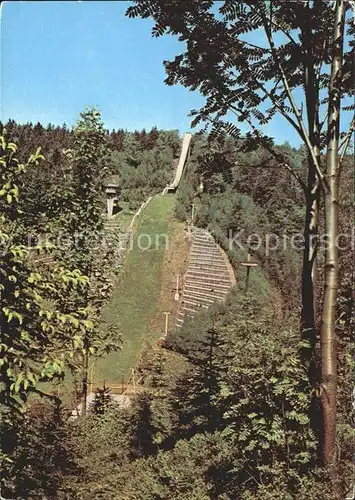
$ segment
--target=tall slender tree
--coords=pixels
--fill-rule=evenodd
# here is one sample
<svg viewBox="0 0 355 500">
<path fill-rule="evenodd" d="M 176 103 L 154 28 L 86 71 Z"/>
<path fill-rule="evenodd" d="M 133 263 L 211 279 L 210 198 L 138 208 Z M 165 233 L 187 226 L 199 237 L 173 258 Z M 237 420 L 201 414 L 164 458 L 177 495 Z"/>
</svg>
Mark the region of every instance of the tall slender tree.
<svg viewBox="0 0 355 500">
<path fill-rule="evenodd" d="M 324 439 L 322 444 L 325 463 L 329 465 L 334 465 L 335 459 L 337 375 L 337 351 L 335 330 L 336 324 L 339 269 L 339 253 L 338 244 L 339 222 L 339 146 L 342 81 L 344 34 L 345 15 L 346 7 L 345 2 L 337 1 L 335 9 L 335 17 L 331 45 L 332 57 L 329 90 L 327 141 L 326 166 L 327 189 L 324 194 L 325 202 L 325 227 L 327 236 L 325 254 L 325 284 L 323 300 L 321 332 L 321 397 L 323 413 Z"/>
<path fill-rule="evenodd" d="M 73 244 L 62 253 L 62 258 L 70 268 L 78 269 L 89 278 L 90 285 L 81 296 L 77 298 L 79 304 L 84 308 L 90 308 L 93 316 L 97 315 L 93 303 L 98 308 L 96 298 L 97 292 L 94 285 L 94 276 L 98 250 L 97 246 L 100 242 L 104 225 L 103 184 L 106 168 L 105 161 L 107 157 L 106 138 L 100 112 L 93 108 L 82 113 L 74 129 L 74 141 L 72 153 L 72 181 L 70 201 L 67 210 L 65 223 L 66 229 L 73 240 Z M 93 338 L 89 333 L 83 338 L 82 375 L 82 387 L 83 415 L 86 416 L 87 402 L 89 357 L 93 349 Z"/>
</svg>

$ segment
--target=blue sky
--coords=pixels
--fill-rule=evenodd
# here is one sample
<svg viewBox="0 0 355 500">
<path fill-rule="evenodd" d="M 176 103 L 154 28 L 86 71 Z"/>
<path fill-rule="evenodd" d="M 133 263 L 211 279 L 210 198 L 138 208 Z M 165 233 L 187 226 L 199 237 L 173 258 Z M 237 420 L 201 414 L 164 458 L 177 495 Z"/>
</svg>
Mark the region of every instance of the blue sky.
<svg viewBox="0 0 355 500">
<path fill-rule="evenodd" d="M 21 123 L 29 121 L 36 122 L 73 125 L 81 111 L 88 105 L 95 105 L 101 110 L 103 119 L 107 128 L 124 128 L 130 130 L 155 127 L 166 129 L 179 129 L 181 133 L 190 130 L 189 111 L 202 105 L 204 99 L 196 92 L 191 92 L 180 86 L 168 87 L 163 82 L 165 76 L 163 60 L 172 58 L 183 50 L 183 46 L 175 37 L 167 36 L 156 39 L 151 37 L 152 20 L 129 19 L 124 15 L 129 2 L 92 1 L 88 2 L 64 1 L 12 1 L 3 3 L 1 27 L 1 121 L 12 118 Z M 267 126 L 266 132 L 281 143 L 287 140 L 296 146 L 300 140 L 280 116 Z"/>
<path fill-rule="evenodd" d="M 150 35 L 151 21 L 131 20 L 123 16 L 129 2 L 29 2 L 5 2 L 2 14 L 2 45 L 1 50 L 2 90 L 1 103 L 2 119 L 13 118 L 21 122 L 33 121 L 74 124 L 80 111 L 88 105 L 97 105 L 102 112 L 106 127 L 115 128 L 139 129 L 156 125 L 160 128 L 187 130 L 190 122 L 187 116 L 190 109 L 202 103 L 200 96 L 180 87 L 169 87 L 164 84 L 164 70 L 162 62 L 178 53 L 180 44 L 172 36 L 154 40 Z"/>
</svg>

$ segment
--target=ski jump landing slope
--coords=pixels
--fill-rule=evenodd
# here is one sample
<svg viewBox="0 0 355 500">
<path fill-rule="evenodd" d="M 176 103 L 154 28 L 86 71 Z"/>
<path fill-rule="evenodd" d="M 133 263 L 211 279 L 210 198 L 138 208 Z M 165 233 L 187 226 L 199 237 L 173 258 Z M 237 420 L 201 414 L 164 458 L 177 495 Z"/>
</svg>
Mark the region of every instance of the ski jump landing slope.
<svg viewBox="0 0 355 500">
<path fill-rule="evenodd" d="M 182 147 L 180 156 L 174 179 L 172 183 L 164 189 L 163 193 L 164 195 L 171 191 L 175 191 L 179 184 L 185 168 L 188 152 L 189 152 L 192 135 L 191 133 L 185 133 L 183 139 L 182 143 Z"/>
</svg>

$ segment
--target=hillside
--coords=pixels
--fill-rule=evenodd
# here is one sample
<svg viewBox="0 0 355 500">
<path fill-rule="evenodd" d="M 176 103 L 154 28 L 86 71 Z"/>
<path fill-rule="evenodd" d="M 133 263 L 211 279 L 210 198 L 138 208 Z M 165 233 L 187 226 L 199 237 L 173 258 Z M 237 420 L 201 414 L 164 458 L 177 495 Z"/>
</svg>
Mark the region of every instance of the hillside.
<svg viewBox="0 0 355 500">
<path fill-rule="evenodd" d="M 121 351 L 112 353 L 98 362 L 94 369 L 94 379 L 97 386 L 102 387 L 104 380 L 109 387 L 111 383 L 125 381 L 131 376 L 131 371 L 135 366 L 144 347 L 157 341 L 163 333 L 163 315 L 160 319 L 160 324 L 158 330 L 152 330 L 151 325 L 160 306 L 160 300 L 164 261 L 164 257 L 167 251 L 166 247 L 171 241 L 173 231 L 172 227 L 175 196 L 157 196 L 151 200 L 138 221 L 133 241 L 133 245 L 127 256 L 110 301 L 103 311 L 103 317 L 110 322 L 115 322 L 124 338 Z"/>
</svg>

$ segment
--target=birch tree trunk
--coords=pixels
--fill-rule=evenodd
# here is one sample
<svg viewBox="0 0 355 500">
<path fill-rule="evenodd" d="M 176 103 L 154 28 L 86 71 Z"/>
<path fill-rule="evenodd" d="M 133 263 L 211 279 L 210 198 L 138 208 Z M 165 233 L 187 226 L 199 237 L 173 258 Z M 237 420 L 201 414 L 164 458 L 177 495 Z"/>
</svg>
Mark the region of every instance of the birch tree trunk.
<svg viewBox="0 0 355 500">
<path fill-rule="evenodd" d="M 337 302 L 338 274 L 338 186 L 339 159 L 338 155 L 339 141 L 342 62 L 344 35 L 344 26 L 346 6 L 344 0 L 337 0 L 336 4 L 332 51 L 332 59 L 329 94 L 326 167 L 326 175 L 328 187 L 325 193 L 325 222 L 326 238 L 325 261 L 325 281 L 320 338 L 321 348 L 321 396 L 323 428 L 321 444 L 324 465 L 331 468 L 335 471 L 336 406 L 337 386 L 337 350 L 335 333 Z"/>
</svg>

